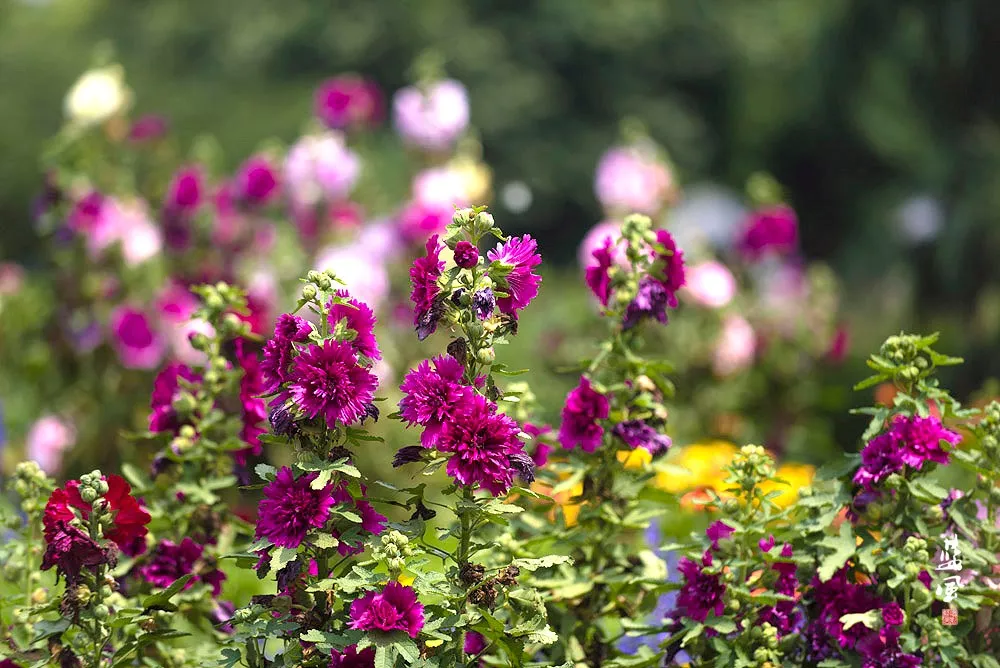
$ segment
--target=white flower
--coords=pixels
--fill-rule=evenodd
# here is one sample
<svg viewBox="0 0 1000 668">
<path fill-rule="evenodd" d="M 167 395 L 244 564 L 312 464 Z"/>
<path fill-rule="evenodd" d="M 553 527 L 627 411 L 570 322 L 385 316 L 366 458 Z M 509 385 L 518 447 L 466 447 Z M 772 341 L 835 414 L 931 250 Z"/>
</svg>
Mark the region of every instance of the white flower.
<svg viewBox="0 0 1000 668">
<path fill-rule="evenodd" d="M 127 110 L 132 101 L 132 91 L 125 85 L 123 68 L 116 64 L 86 72 L 77 81 L 67 94 L 64 105 L 65 112 L 70 121 L 83 126 L 95 125 Z"/>
</svg>

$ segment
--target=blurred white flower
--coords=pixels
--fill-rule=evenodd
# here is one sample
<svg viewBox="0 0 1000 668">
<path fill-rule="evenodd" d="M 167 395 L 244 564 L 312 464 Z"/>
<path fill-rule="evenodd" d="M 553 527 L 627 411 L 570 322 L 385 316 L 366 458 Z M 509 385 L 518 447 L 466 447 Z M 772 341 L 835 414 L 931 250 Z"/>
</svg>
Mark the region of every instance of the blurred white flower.
<svg viewBox="0 0 1000 668">
<path fill-rule="evenodd" d="M 320 271 L 331 270 L 343 283 L 352 296 L 366 303 L 375 311 L 388 294 L 390 286 L 388 273 L 381 263 L 358 244 L 346 246 L 332 246 L 319 251 L 315 268 Z"/>
<path fill-rule="evenodd" d="M 686 188 L 679 203 L 671 209 L 667 222 L 680 248 L 692 247 L 700 243 L 707 243 L 718 250 L 727 250 L 733 245 L 736 232 L 744 221 L 748 212 L 739 198 L 729 190 L 706 182 Z"/>
<path fill-rule="evenodd" d="M 897 223 L 900 232 L 906 242 L 915 245 L 933 240 L 939 235 L 944 223 L 944 215 L 943 208 L 939 200 L 926 195 L 912 197 L 905 201 L 899 208 L 897 214 Z"/>
<path fill-rule="evenodd" d="M 711 308 L 720 308 L 730 303 L 735 296 L 737 288 L 736 281 L 731 271 L 722 263 L 715 261 L 706 261 L 688 268 L 685 285 L 683 289 L 696 303 Z"/>
<path fill-rule="evenodd" d="M 500 195 L 502 203 L 507 210 L 514 214 L 519 214 L 528 210 L 533 202 L 533 195 L 531 190 L 528 185 L 521 181 L 516 181 L 505 184 Z"/>
<path fill-rule="evenodd" d="M 38 419 L 30 428 L 26 438 L 27 452 L 27 459 L 36 461 L 47 474 L 54 475 L 59 471 L 64 451 L 76 442 L 76 431 L 72 424 L 53 415 L 47 415 Z"/>
<path fill-rule="evenodd" d="M 121 65 L 114 64 L 106 67 L 91 70 L 83 74 L 72 87 L 65 98 L 64 105 L 65 112 L 70 121 L 82 126 L 98 124 L 127 110 L 131 106 L 133 94 L 125 83 L 124 70 Z"/>
<path fill-rule="evenodd" d="M 756 350 L 757 342 L 756 334 L 751 324 L 743 317 L 736 315 L 730 315 L 725 318 L 721 334 L 716 344 L 713 363 L 713 369 L 717 376 L 726 376 L 748 367 L 752 364 Z"/>
</svg>

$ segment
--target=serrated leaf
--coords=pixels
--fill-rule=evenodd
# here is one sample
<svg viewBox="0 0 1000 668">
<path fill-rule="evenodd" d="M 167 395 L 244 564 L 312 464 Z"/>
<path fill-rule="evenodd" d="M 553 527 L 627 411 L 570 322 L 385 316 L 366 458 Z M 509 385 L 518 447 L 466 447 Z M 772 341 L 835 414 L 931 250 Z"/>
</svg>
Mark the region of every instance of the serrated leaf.
<svg viewBox="0 0 1000 668">
<path fill-rule="evenodd" d="M 706 622 L 705 626 L 712 628 L 722 634 L 726 634 L 734 632 L 736 629 L 736 625 L 734 621 L 728 618 L 716 618 L 711 621 Z"/>
<path fill-rule="evenodd" d="M 820 544 L 834 550 L 823 558 L 817 571 L 821 582 L 828 582 L 838 570 L 845 565 L 848 560 L 855 552 L 856 542 L 849 522 L 845 522 L 840 526 L 839 537 L 826 537 Z"/>
<path fill-rule="evenodd" d="M 270 554 L 270 567 L 269 574 L 275 574 L 297 558 L 296 550 L 283 547 L 275 547 Z"/>
<path fill-rule="evenodd" d="M 877 629 L 881 621 L 881 610 L 876 608 L 863 613 L 854 613 L 842 615 L 839 620 L 843 625 L 844 631 L 859 623 L 870 629 Z"/>
<path fill-rule="evenodd" d="M 518 558 L 513 560 L 512 564 L 524 570 L 533 571 L 537 570 L 541 568 L 545 568 L 560 564 L 571 563 L 573 561 L 569 556 L 561 555 L 549 555 L 539 558 Z"/>
<path fill-rule="evenodd" d="M 161 609 L 171 611 L 177 608 L 170 603 L 170 599 L 176 594 L 181 591 L 194 576 L 194 574 L 187 574 L 175 580 L 166 590 L 148 595 L 142 601 L 142 607 L 145 609 Z"/>
</svg>

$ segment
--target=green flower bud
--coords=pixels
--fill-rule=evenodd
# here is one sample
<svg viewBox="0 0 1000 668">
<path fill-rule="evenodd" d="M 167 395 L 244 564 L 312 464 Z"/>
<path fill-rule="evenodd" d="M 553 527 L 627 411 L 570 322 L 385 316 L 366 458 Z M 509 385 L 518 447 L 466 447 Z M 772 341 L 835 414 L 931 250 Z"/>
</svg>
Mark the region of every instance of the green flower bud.
<svg viewBox="0 0 1000 668">
<path fill-rule="evenodd" d="M 474 213 L 471 208 L 457 209 L 453 216 L 453 223 L 462 226 L 467 226 L 472 222 Z"/>
<path fill-rule="evenodd" d="M 210 338 L 203 333 L 197 332 L 191 335 L 189 339 L 191 346 L 196 350 L 200 352 L 207 352 L 210 345 Z"/>
<path fill-rule="evenodd" d="M 489 212 L 483 211 L 477 214 L 473 222 L 473 231 L 475 235 L 480 236 L 484 235 L 494 228 L 495 224 L 493 216 Z"/>
<path fill-rule="evenodd" d="M 218 293 L 217 291 L 212 291 L 206 296 L 205 301 L 206 306 L 211 310 L 218 311 L 225 307 L 225 303 L 222 297 Z"/>
<path fill-rule="evenodd" d="M 306 284 L 302 289 L 302 298 L 308 301 L 311 301 L 315 299 L 317 294 L 317 290 L 315 286 L 311 284 Z"/>
<path fill-rule="evenodd" d="M 76 598 L 78 602 L 82 605 L 87 605 L 92 597 L 92 593 L 90 589 L 85 585 L 79 585 L 76 589 Z"/>
<path fill-rule="evenodd" d="M 182 425 L 179 430 L 179 436 L 188 439 L 194 439 L 196 436 L 196 432 L 193 426 L 189 425 Z"/>
<path fill-rule="evenodd" d="M 904 568 L 904 572 L 907 577 L 911 579 L 916 578 L 922 570 L 921 565 L 911 562 L 906 564 Z"/>
<path fill-rule="evenodd" d="M 190 416 L 195 410 L 197 406 L 197 403 L 194 397 L 188 392 L 182 391 L 176 395 L 172 402 L 172 406 L 179 416 L 184 417 Z"/>
<path fill-rule="evenodd" d="M 482 364 L 487 365 L 492 364 L 496 358 L 495 350 L 491 347 L 486 348 L 482 348 L 478 350 L 476 356 L 478 361 Z"/>
<path fill-rule="evenodd" d="M 79 489 L 82 500 L 87 503 L 93 503 L 98 497 L 97 491 L 90 487 L 82 487 L 82 485 Z"/>
<path fill-rule="evenodd" d="M 919 562 L 924 563 L 929 562 L 930 558 L 928 551 L 921 549 L 916 554 L 916 558 Z"/>
<path fill-rule="evenodd" d="M 741 605 L 739 601 L 735 599 L 729 600 L 728 606 L 729 610 L 734 613 L 739 612 Z"/>
<path fill-rule="evenodd" d="M 769 657 L 769 653 L 767 649 L 762 647 L 758 647 L 754 652 L 753 658 L 756 662 L 761 663 L 767 661 Z"/>
</svg>

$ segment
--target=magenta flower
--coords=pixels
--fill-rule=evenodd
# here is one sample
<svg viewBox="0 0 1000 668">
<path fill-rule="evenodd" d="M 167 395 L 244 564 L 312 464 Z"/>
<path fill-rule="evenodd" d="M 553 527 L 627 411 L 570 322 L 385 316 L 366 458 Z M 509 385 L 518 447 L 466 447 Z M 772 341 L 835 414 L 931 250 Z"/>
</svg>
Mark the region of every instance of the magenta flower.
<svg viewBox="0 0 1000 668">
<path fill-rule="evenodd" d="M 181 379 L 190 383 L 199 383 L 202 377 L 183 364 L 173 363 L 161 370 L 154 380 L 150 406 L 152 411 L 149 417 L 149 431 L 154 432 L 170 431 L 176 435 L 182 424 L 173 406 L 173 402 L 180 392 L 181 386 Z"/>
<path fill-rule="evenodd" d="M 347 329 L 354 332 L 354 337 L 350 342 L 356 353 L 374 360 L 382 359 L 374 334 L 374 328 L 376 324 L 376 318 L 372 310 L 364 303 L 356 299 L 352 299 L 346 290 L 339 290 L 336 295 L 348 300 L 348 304 L 330 303 L 328 321 L 331 329 L 335 329 L 338 323 L 343 322 Z"/>
<path fill-rule="evenodd" d="M 283 383 L 287 381 L 289 377 L 288 373 L 293 357 L 293 344 L 307 341 L 313 329 L 309 322 L 298 316 L 286 313 L 279 316 L 276 323 L 273 337 L 265 344 L 261 366 L 261 371 L 263 382 L 263 393 L 268 394 L 273 394 L 279 391 Z"/>
<path fill-rule="evenodd" d="M 712 567 L 712 556 L 707 550 L 703 556 L 701 565 L 685 557 L 680 560 L 678 568 L 684 579 L 682 587 L 678 593 L 676 604 L 676 612 L 697 622 L 704 622 L 710 613 L 720 617 L 724 611 L 724 597 L 726 590 L 726 585 L 720 580 L 719 576 L 703 572 L 703 567 Z"/>
<path fill-rule="evenodd" d="M 345 425 L 353 424 L 366 415 L 367 406 L 371 404 L 377 384 L 377 378 L 366 368 L 360 365 L 350 342 L 325 340 L 322 345 L 311 345 L 294 359 L 289 376 L 288 390 L 293 400 L 306 417 L 314 418 L 322 414 L 330 428 L 338 421 Z"/>
<path fill-rule="evenodd" d="M 600 444 L 604 431 L 603 427 L 598 424 L 598 420 L 607 419 L 610 407 L 607 397 L 592 388 L 588 378 L 581 376 L 579 386 L 569 393 L 562 411 L 562 419 L 558 439 L 564 449 L 572 449 L 579 446 L 586 452 L 594 452 Z"/>
<path fill-rule="evenodd" d="M 543 467 L 547 464 L 549 454 L 554 447 L 539 438 L 549 433 L 553 430 L 547 424 L 540 427 L 526 421 L 522 428 L 523 432 L 531 436 L 534 440 L 534 446 L 531 452 L 531 457 L 535 467 Z"/>
<path fill-rule="evenodd" d="M 611 293 L 611 285 L 610 270 L 614 263 L 613 253 L 615 245 L 612 239 L 609 235 L 604 239 L 604 244 L 593 251 L 592 255 L 596 263 L 586 266 L 585 277 L 587 285 L 599 300 L 602 306 L 607 306 Z"/>
<path fill-rule="evenodd" d="M 673 237 L 667 230 L 659 229 L 656 232 L 656 242 L 665 249 L 667 253 L 656 252 L 655 257 L 658 266 L 662 262 L 662 271 L 652 273 L 654 277 L 662 283 L 668 294 L 668 305 L 672 308 L 676 308 L 678 304 L 676 293 L 686 283 L 683 253 L 678 247 Z"/>
<path fill-rule="evenodd" d="M 770 253 L 781 255 L 794 251 L 798 241 L 798 221 L 794 210 L 785 204 L 758 210 L 752 213 L 746 223 L 737 244 L 743 255 L 752 261 Z"/>
<path fill-rule="evenodd" d="M 110 563 L 115 557 L 114 548 L 102 548 L 88 534 L 73 526 L 66 519 L 59 519 L 46 523 L 44 533 L 46 546 L 40 570 L 47 570 L 56 567 L 59 574 L 63 575 L 69 585 L 78 582 L 84 569 L 96 571 L 96 567 Z"/>
<path fill-rule="evenodd" d="M 440 293 L 438 282 L 445 264 L 439 257 L 444 245 L 439 242 L 439 237 L 435 234 L 429 238 L 426 244 L 426 255 L 415 260 L 409 272 L 411 280 L 412 290 L 410 298 L 415 308 L 414 324 L 419 327 L 430 317 L 432 322 L 428 325 L 429 329 L 428 335 L 436 329 L 436 318 L 433 318 L 436 299 Z"/>
<path fill-rule="evenodd" d="M 948 455 L 941 447 L 942 440 L 955 446 L 961 439 L 960 435 L 945 428 L 937 417 L 930 416 L 924 419 L 918 416 L 910 417 L 898 413 L 893 419 L 888 430 L 872 439 L 862 450 L 862 465 L 854 475 L 854 482 L 869 490 L 885 480 L 890 474 L 900 472 L 907 465 L 917 470 L 921 470 L 925 462 L 947 463 Z"/>
<path fill-rule="evenodd" d="M 181 577 L 195 572 L 195 566 L 203 558 L 204 548 L 190 538 L 186 537 L 178 545 L 169 540 L 162 540 L 151 553 L 149 561 L 138 570 L 141 577 L 156 587 L 167 588 Z M 199 569 L 193 578 L 189 580 L 184 589 L 189 589 L 198 581 L 204 582 L 212 587 L 214 597 L 221 593 L 221 584 L 226 578 L 225 574 L 216 568 L 208 569 Z"/>
<path fill-rule="evenodd" d="M 901 451 L 897 448 L 897 441 L 892 433 L 883 433 L 872 439 L 862 450 L 862 465 L 854 475 L 854 482 L 867 490 L 872 488 L 885 480 L 889 475 L 902 471 L 904 467 Z"/>
<path fill-rule="evenodd" d="M 706 529 L 706 534 L 710 541 L 712 550 L 719 550 L 719 541 L 728 539 L 736 529 L 731 527 L 720 520 L 716 520 Z"/>
<path fill-rule="evenodd" d="M 463 647 L 464 653 L 470 655 L 477 655 L 483 651 L 487 645 L 485 638 L 480 633 L 473 631 L 468 631 L 465 636 Z"/>
<path fill-rule="evenodd" d="M 263 424 L 269 417 L 266 403 L 262 397 L 265 388 L 260 358 L 251 348 L 248 340 L 240 338 L 235 341 L 236 359 L 243 372 L 240 382 L 239 398 L 242 406 L 241 417 L 243 424 L 239 437 L 251 447 L 233 452 L 234 457 L 239 464 L 245 464 L 247 454 L 259 455 L 263 451 L 259 436 L 267 431 Z"/>
<path fill-rule="evenodd" d="M 176 172 L 168 188 L 164 201 L 164 207 L 170 214 L 186 216 L 193 214 L 204 199 L 204 177 L 199 167 L 185 167 Z"/>
<path fill-rule="evenodd" d="M 136 119 L 131 125 L 129 132 L 128 139 L 133 142 L 142 142 L 155 140 L 164 137 L 169 130 L 169 122 L 165 116 L 154 114 L 147 114 Z"/>
<path fill-rule="evenodd" d="M 350 611 L 351 621 L 350 628 L 359 630 L 388 632 L 398 630 L 406 631 L 412 638 L 416 638 L 424 624 L 423 606 L 418 602 L 416 592 L 410 587 L 401 585 L 397 582 L 389 582 L 381 592 L 369 592 L 363 597 L 354 601 L 351 605 Z"/>
<path fill-rule="evenodd" d="M 414 243 L 432 234 L 439 235 L 444 233 L 447 225 L 451 223 L 454 215 L 454 206 L 440 202 L 415 200 L 406 205 L 399 213 L 397 223 L 400 235 L 408 243 Z"/>
<path fill-rule="evenodd" d="M 453 454 L 447 465 L 447 472 L 462 485 L 471 486 L 478 484 L 498 497 L 509 490 L 517 472 L 511 458 L 523 453 L 523 445 L 518 437 L 520 430 L 516 421 L 498 411 L 495 405 L 487 401 L 482 395 L 473 394 L 471 400 L 454 408 L 449 420 L 444 423 L 434 442 L 434 447 L 439 451 Z"/>
<path fill-rule="evenodd" d="M 258 510 L 258 521 L 255 534 L 256 538 L 266 538 L 279 547 L 296 548 L 303 542 L 311 529 L 323 527 L 329 517 L 330 509 L 335 503 L 332 492 L 334 487 L 330 484 L 319 490 L 311 489 L 311 483 L 318 477 L 318 473 L 310 473 L 295 479 L 290 468 L 284 467 L 278 471 L 274 481 L 270 482 L 263 490 L 264 497 L 260 502 Z"/>
<path fill-rule="evenodd" d="M 416 368 L 409 371 L 400 386 L 404 396 L 399 402 L 400 414 L 404 422 L 411 426 L 420 425 L 425 427 L 422 437 L 422 444 L 426 447 L 432 447 L 443 424 L 448 421 L 455 410 L 472 401 L 473 389 L 463 383 L 464 367 L 452 356 L 439 356 L 431 360 L 424 360 Z"/>
<path fill-rule="evenodd" d="M 611 432 L 632 448 L 643 447 L 653 455 L 657 455 L 667 451 L 672 446 L 672 440 L 667 436 L 658 432 L 640 419 L 617 423 Z"/>
<path fill-rule="evenodd" d="M 356 125 L 372 125 L 378 122 L 382 115 L 382 101 L 379 89 L 375 83 L 356 76 L 346 75 L 324 81 L 316 90 L 314 98 L 314 113 L 330 129 L 343 129 Z"/>
<path fill-rule="evenodd" d="M 359 652 L 355 644 L 344 649 L 342 652 L 335 649 L 332 652 L 330 668 L 375 668 L 375 647 L 369 647 Z"/>
<path fill-rule="evenodd" d="M 542 278 L 531 271 L 541 263 L 541 257 L 537 252 L 537 242 L 528 234 L 522 238 L 513 237 L 503 244 L 498 244 L 494 250 L 487 253 L 488 259 L 513 266 L 513 270 L 505 277 L 508 287 L 508 297 L 500 298 L 497 303 L 501 312 L 515 317 L 518 311 L 525 308 L 537 295 Z"/>
<path fill-rule="evenodd" d="M 479 258 L 479 251 L 472 243 L 463 240 L 458 242 L 454 250 L 454 258 L 457 266 L 464 268 L 471 268 L 477 265 Z"/>
<path fill-rule="evenodd" d="M 153 330 L 145 313 L 128 307 L 119 307 L 111 314 L 111 340 L 121 362 L 126 368 L 147 370 L 156 367 L 163 358 L 166 346 L 161 336 Z"/>
<path fill-rule="evenodd" d="M 469 104 L 466 88 L 455 80 L 444 80 L 432 84 L 423 91 L 415 86 L 403 88 L 395 94 L 393 102 L 394 121 L 397 131 L 406 142 L 430 151 L 444 151 L 465 131 L 469 121 Z"/>
<path fill-rule="evenodd" d="M 277 172 L 266 158 L 259 156 L 250 158 L 241 165 L 234 178 L 234 195 L 236 199 L 252 207 L 265 205 L 279 195 L 279 184 Z"/>
<path fill-rule="evenodd" d="M 105 198 L 100 192 L 92 191 L 83 197 L 76 201 L 69 215 L 67 222 L 68 227 L 75 232 L 85 234 L 90 233 L 98 226 Z"/>
</svg>

